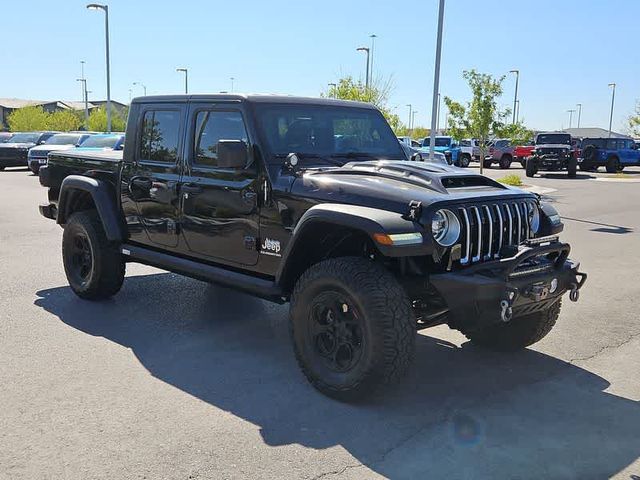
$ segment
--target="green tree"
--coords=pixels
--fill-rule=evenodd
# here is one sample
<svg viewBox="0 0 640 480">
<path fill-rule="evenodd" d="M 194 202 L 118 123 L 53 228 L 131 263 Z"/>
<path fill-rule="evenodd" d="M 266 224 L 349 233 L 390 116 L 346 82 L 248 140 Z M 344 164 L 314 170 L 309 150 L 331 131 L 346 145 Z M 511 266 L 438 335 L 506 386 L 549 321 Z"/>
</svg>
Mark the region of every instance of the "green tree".
<svg viewBox="0 0 640 480">
<path fill-rule="evenodd" d="M 478 139 L 480 144 L 480 173 L 483 173 L 484 157 L 487 151 L 487 142 L 491 133 L 504 128 L 504 119 L 510 114 L 510 110 L 501 111 L 497 104 L 497 100 L 502 94 L 502 83 L 505 77 L 494 78 L 492 75 L 479 73 L 475 70 L 463 71 L 463 77 L 467 82 L 472 92 L 472 100 L 465 105 L 456 102 L 445 96 L 445 103 L 449 111 L 448 128 L 451 135 L 457 139 L 467 136 Z"/>
<path fill-rule="evenodd" d="M 75 111 L 69 110 L 59 110 L 49 115 L 47 122 L 47 128 L 51 130 L 66 132 L 79 129 L 82 123 L 81 119 Z"/>
<path fill-rule="evenodd" d="M 91 109 L 88 121 L 88 130 L 103 132 L 107 130 L 107 120 L 106 109 L 102 107 Z M 124 131 L 126 127 L 126 117 L 122 115 L 116 110 L 112 108 L 112 131 Z"/>
<path fill-rule="evenodd" d="M 10 113 L 7 119 L 10 131 L 29 131 L 46 130 L 48 127 L 48 123 L 50 115 L 39 106 L 30 106 L 17 109 Z"/>
<path fill-rule="evenodd" d="M 514 124 L 505 124 L 498 128 L 494 133 L 497 137 L 509 139 L 512 145 L 521 145 L 530 141 L 533 137 L 534 132 L 526 127 L 521 122 L 517 122 Z"/>
<path fill-rule="evenodd" d="M 630 134 L 636 138 L 640 137 L 640 99 L 636 104 L 634 113 L 629 116 L 628 121 L 628 129 Z"/>
</svg>

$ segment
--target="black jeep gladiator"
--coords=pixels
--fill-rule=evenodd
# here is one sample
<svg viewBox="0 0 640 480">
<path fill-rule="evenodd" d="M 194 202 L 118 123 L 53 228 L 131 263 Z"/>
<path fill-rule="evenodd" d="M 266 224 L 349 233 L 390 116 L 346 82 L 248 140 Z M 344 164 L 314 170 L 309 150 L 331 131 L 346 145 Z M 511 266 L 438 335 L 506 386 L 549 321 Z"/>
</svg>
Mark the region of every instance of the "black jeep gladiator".
<svg viewBox="0 0 640 480">
<path fill-rule="evenodd" d="M 290 302 L 290 326 L 295 355 L 307 379 L 323 393 L 342 400 L 360 399 L 379 385 L 400 377 L 413 358 L 416 330 L 444 323 L 464 333 L 473 343 L 499 350 L 519 350 L 543 338 L 555 324 L 565 292 L 575 301 L 586 277 L 568 257 L 570 246 L 557 238 L 564 225 L 556 211 L 532 194 L 504 186 L 488 178 L 447 166 L 409 161 L 380 111 L 368 104 L 335 100 L 272 96 L 194 95 L 141 97 L 131 103 L 124 152 L 86 153 L 53 151 L 39 178 L 48 189 L 49 203 L 40 207 L 41 213 L 64 227 L 62 246 L 64 268 L 72 290 L 83 299 L 96 300 L 112 296 L 122 287 L 126 262 L 139 262 L 241 290 L 279 303 Z"/>
<path fill-rule="evenodd" d="M 577 159 L 572 148 L 572 139 L 570 134 L 562 133 L 541 133 L 535 136 L 534 145 L 535 145 L 531 155 L 526 159 L 525 168 L 527 177 L 533 177 L 539 170 L 552 171 L 567 170 L 567 176 L 575 179 L 577 170 Z"/>
</svg>

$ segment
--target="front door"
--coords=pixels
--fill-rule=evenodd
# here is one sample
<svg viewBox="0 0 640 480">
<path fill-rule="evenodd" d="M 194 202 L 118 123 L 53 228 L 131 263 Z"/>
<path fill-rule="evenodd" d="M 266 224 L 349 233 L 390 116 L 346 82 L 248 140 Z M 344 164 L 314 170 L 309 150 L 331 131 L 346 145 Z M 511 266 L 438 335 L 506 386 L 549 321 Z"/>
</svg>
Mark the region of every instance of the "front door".
<svg viewBox="0 0 640 480">
<path fill-rule="evenodd" d="M 243 140 L 251 153 L 251 142 L 246 129 L 242 108 L 236 104 L 205 105 L 191 104 L 189 111 L 185 172 L 180 187 L 182 213 L 180 221 L 183 236 L 191 254 L 203 258 L 230 264 L 255 265 L 258 259 L 259 216 L 258 199 L 258 167 L 251 159 L 244 168 L 230 168 L 218 165 L 217 144 L 219 140 Z"/>
<path fill-rule="evenodd" d="M 129 228 L 133 240 L 143 243 L 168 247 L 177 247 L 178 238 L 179 202 L 177 191 L 180 175 L 181 126 L 185 123 L 182 118 L 186 113 L 187 106 L 178 104 L 154 104 L 142 110 L 138 127 L 139 136 L 136 140 L 136 151 L 133 164 L 126 167 L 128 171 L 126 181 L 127 194 L 130 200 L 135 203 L 138 215 L 137 219 L 127 219 L 128 223 L 135 221 L 143 228 Z"/>
</svg>

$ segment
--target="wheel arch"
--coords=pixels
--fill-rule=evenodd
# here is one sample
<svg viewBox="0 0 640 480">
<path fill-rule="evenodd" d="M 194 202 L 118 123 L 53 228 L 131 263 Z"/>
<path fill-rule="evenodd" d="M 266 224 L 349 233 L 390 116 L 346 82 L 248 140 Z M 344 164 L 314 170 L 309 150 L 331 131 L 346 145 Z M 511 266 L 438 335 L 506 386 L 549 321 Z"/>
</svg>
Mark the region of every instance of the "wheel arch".
<svg viewBox="0 0 640 480">
<path fill-rule="evenodd" d="M 97 211 L 109 241 L 123 241 L 125 237 L 120 214 L 115 201 L 115 193 L 108 183 L 103 181 L 78 175 L 70 175 L 63 180 L 60 190 L 58 206 L 58 212 L 56 222 L 63 226 L 72 214 L 78 211 L 94 209 Z"/>
</svg>

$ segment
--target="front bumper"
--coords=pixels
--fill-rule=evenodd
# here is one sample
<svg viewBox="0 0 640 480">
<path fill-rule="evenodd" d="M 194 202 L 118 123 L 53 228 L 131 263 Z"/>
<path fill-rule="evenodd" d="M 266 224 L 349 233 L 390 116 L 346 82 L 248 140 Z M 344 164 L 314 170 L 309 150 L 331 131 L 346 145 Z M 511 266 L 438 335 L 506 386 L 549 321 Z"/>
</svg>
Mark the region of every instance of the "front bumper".
<svg viewBox="0 0 640 480">
<path fill-rule="evenodd" d="M 568 259 L 570 248 L 568 244 L 560 242 L 556 236 L 533 239 L 523 245 L 510 257 L 469 267 L 459 271 L 433 275 L 429 278 L 432 284 L 446 302 L 448 309 L 448 323 L 453 327 L 465 332 L 473 331 L 495 323 L 510 321 L 515 316 L 521 316 L 547 309 L 559 300 L 566 292 L 570 292 L 570 300 L 577 301 L 579 297 L 579 291 L 585 283 L 587 275 L 579 271 L 579 265 Z"/>
<path fill-rule="evenodd" d="M 39 170 L 40 170 L 41 166 L 46 165 L 47 161 L 47 158 L 39 158 L 35 157 L 37 158 L 29 158 L 28 162 L 28 166 L 31 171 L 36 174 L 38 174 Z"/>
</svg>

